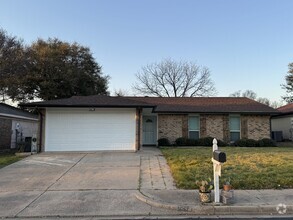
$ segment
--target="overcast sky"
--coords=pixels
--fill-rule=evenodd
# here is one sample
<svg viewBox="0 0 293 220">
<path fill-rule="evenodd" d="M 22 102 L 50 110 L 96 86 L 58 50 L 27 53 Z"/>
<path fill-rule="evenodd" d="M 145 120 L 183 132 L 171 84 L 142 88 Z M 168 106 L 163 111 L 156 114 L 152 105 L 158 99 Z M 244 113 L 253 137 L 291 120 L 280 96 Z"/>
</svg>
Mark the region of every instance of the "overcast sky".
<svg viewBox="0 0 293 220">
<path fill-rule="evenodd" d="M 128 90 L 129 94 L 132 94 L 131 86 L 135 81 L 135 74 L 144 65 L 167 58 L 172 58 L 178 60 L 192 61 L 209 68 L 219 96 L 227 96 L 235 91 L 249 89 L 253 90 L 261 97 L 265 97 L 278 102 L 285 93 L 281 88 L 280 84 L 284 83 L 284 77 L 288 69 L 288 63 L 293 61 L 293 0 L 275 0 L 201 0 L 179 0 L 175 1 L 167 0 L 106 0 L 102 1 L 90 0 L 0 0 L 0 26 L 10 34 L 15 35 L 23 39 L 26 43 L 30 43 L 38 38 L 56 37 L 62 40 L 71 42 L 75 41 L 90 48 L 99 64 L 103 66 L 103 72 L 111 76 L 110 85 L 111 93 L 116 89 Z"/>
</svg>

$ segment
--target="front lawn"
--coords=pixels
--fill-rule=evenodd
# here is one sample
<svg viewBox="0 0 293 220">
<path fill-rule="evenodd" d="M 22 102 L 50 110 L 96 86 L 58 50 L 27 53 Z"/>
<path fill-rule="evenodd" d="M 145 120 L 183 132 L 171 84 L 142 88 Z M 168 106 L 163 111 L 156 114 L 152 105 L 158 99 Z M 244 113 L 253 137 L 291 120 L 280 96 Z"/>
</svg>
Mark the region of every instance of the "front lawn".
<svg viewBox="0 0 293 220">
<path fill-rule="evenodd" d="M 227 153 L 227 161 L 222 167 L 222 176 L 220 177 L 221 185 L 229 176 L 231 179 L 231 183 L 235 189 L 263 189 L 286 188 L 293 188 L 293 147 L 261 147 L 254 148 L 236 147 L 223 147 L 219 149 Z M 212 154 L 212 147 L 172 148 L 170 147 L 161 149 L 169 164 L 174 179 L 178 188 L 187 189 L 192 189 L 196 188 L 195 181 L 209 178 L 213 178 L 213 168 L 211 160 Z"/>
<path fill-rule="evenodd" d="M 23 157 L 16 156 L 13 154 L 7 153 L 3 153 L 5 154 L 0 154 L 0 168 L 1 168 L 8 165 L 18 161 L 22 159 Z"/>
</svg>

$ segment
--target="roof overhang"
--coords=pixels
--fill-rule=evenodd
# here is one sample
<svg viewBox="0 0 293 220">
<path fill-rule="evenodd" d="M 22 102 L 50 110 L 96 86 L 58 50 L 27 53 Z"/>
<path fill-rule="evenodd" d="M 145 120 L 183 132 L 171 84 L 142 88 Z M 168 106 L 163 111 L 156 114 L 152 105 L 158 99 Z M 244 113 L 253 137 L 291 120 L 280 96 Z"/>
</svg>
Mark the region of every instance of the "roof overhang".
<svg viewBox="0 0 293 220">
<path fill-rule="evenodd" d="M 38 120 L 37 118 L 33 118 L 22 116 L 15 115 L 9 114 L 0 113 L 0 118 L 1 116 L 4 117 L 13 118 L 22 119 L 35 121 L 39 121 Z"/>
</svg>

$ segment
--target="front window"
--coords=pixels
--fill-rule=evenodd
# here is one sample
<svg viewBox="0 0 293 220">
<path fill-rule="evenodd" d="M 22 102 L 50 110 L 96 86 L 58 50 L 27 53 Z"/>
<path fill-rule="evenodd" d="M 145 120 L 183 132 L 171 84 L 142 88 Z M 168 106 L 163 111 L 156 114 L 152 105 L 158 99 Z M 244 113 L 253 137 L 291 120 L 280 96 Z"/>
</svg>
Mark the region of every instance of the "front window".
<svg viewBox="0 0 293 220">
<path fill-rule="evenodd" d="M 199 117 L 197 116 L 190 116 L 188 122 L 189 134 L 189 138 L 192 139 L 199 139 Z"/>
<path fill-rule="evenodd" d="M 234 142 L 240 139 L 240 116 L 230 116 L 229 120 L 230 132 L 230 141 Z"/>
</svg>

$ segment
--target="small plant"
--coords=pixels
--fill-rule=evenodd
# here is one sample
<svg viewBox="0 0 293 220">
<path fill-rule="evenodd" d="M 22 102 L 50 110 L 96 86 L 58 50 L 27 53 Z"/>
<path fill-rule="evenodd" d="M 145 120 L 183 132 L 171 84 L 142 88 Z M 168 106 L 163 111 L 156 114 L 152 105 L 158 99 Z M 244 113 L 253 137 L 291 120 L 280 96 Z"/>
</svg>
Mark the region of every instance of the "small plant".
<svg viewBox="0 0 293 220">
<path fill-rule="evenodd" d="M 235 142 L 235 145 L 241 147 L 256 147 L 258 146 L 258 142 L 256 140 L 244 138 L 242 139 L 241 139 Z"/>
<path fill-rule="evenodd" d="M 176 145 L 179 146 L 186 146 L 187 144 L 187 138 L 181 137 L 179 139 L 178 137 L 175 141 Z"/>
<path fill-rule="evenodd" d="M 198 140 L 200 146 L 212 146 L 213 144 L 213 139 L 215 138 L 211 137 L 203 137 L 205 138 L 200 138 L 199 141 Z"/>
<path fill-rule="evenodd" d="M 199 187 L 199 191 L 203 193 L 210 192 L 211 192 L 212 188 L 213 190 L 213 185 L 210 177 L 207 182 L 207 180 L 196 181 L 196 185 Z"/>
<path fill-rule="evenodd" d="M 191 138 L 187 139 L 186 143 L 188 147 L 189 146 L 197 146 L 198 144 L 198 140 L 194 139 L 189 139 Z"/>
<path fill-rule="evenodd" d="M 158 140 L 158 146 L 171 146 L 171 145 L 170 141 L 166 138 L 161 138 L 159 139 Z"/>
<path fill-rule="evenodd" d="M 230 191 L 232 188 L 231 181 L 230 177 L 227 179 L 226 179 L 223 185 L 223 190 L 226 191 Z"/>
<path fill-rule="evenodd" d="M 227 179 L 226 179 L 224 184 L 226 185 L 231 185 L 230 182 L 231 184 L 231 180 L 230 177 Z"/>
<path fill-rule="evenodd" d="M 262 138 L 264 139 L 258 140 L 258 146 L 261 147 L 275 147 L 277 146 L 275 141 L 271 139 L 267 138 Z"/>
</svg>

